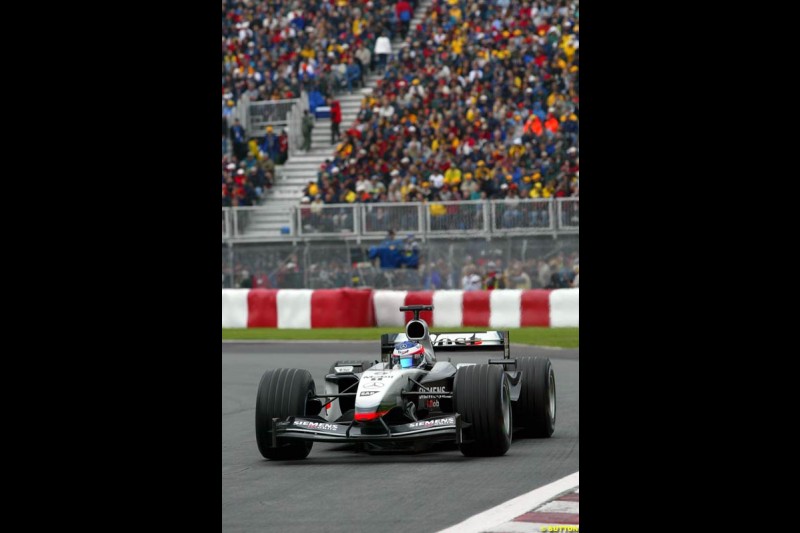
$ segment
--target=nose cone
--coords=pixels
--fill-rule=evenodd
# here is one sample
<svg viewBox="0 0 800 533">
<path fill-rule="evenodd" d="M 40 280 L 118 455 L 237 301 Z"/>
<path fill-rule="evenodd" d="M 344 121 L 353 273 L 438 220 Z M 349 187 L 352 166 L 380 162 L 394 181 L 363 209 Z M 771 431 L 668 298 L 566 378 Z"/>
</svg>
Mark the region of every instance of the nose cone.
<svg viewBox="0 0 800 533">
<path fill-rule="evenodd" d="M 360 412 L 357 407 L 354 417 L 355 421 L 361 422 L 365 422 L 372 421 L 376 420 L 388 413 L 388 410 L 382 411 L 374 410 L 376 411 L 369 411 L 365 410 Z"/>
<path fill-rule="evenodd" d="M 401 381 L 402 372 L 396 371 L 365 371 L 361 378 L 356 398 L 354 420 L 360 422 L 376 421 L 387 413 L 398 404 L 399 393 L 404 381 Z"/>
</svg>

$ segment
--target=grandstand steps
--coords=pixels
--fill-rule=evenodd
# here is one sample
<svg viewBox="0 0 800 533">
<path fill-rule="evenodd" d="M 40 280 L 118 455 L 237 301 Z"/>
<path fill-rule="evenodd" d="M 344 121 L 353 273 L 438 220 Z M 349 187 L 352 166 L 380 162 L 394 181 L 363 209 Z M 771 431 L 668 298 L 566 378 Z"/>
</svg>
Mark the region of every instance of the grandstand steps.
<svg viewBox="0 0 800 533">
<path fill-rule="evenodd" d="M 289 215 L 292 206 L 296 206 L 299 202 L 299 198 L 274 198 L 270 200 L 270 205 L 276 208 L 273 210 L 252 212 L 244 228 L 244 232 L 247 237 L 270 236 L 277 236 L 281 235 L 281 227 L 290 226 Z"/>
<path fill-rule="evenodd" d="M 321 143 L 318 147 L 313 144 L 310 152 L 298 151 L 290 160 L 299 164 L 309 162 L 315 163 L 320 161 L 320 157 L 322 157 L 321 161 L 332 158 L 332 152 L 331 147 L 326 142 L 323 147 Z M 319 165 L 317 165 L 316 169 L 319 169 Z"/>
<path fill-rule="evenodd" d="M 288 159 L 284 165 L 276 168 L 276 178 L 272 188 L 267 192 L 263 205 L 270 209 L 253 215 L 244 229 L 245 237 L 281 236 L 280 227 L 291 226 L 290 215 L 290 207 L 298 205 L 303 195 L 302 191 L 310 180 L 316 180 L 318 171 L 326 159 L 333 159 L 335 143 L 331 143 L 331 122 L 329 118 L 316 119 L 312 133 L 312 149 L 308 152 L 299 151 Z M 342 91 L 334 96 L 341 104 L 342 118 L 340 129 L 343 138 L 345 132 L 354 122 L 358 114 L 364 95 L 371 93 L 382 76 L 375 71 L 365 77 L 365 87 L 355 87 L 352 95 Z M 414 28 L 423 21 L 425 12 L 432 3 L 431 0 L 420 0 L 411 21 L 412 34 Z M 405 43 L 397 37 L 392 43 L 392 50 L 395 52 L 405 47 Z"/>
</svg>

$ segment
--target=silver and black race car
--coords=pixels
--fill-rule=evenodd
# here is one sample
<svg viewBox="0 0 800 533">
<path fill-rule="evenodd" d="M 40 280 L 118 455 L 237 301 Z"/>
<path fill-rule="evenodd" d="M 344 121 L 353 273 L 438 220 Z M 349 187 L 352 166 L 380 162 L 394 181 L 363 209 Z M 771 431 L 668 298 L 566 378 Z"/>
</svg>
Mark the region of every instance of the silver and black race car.
<svg viewBox="0 0 800 533">
<path fill-rule="evenodd" d="M 468 333 L 430 333 L 427 323 L 419 316 L 420 312 L 434 310 L 432 305 L 411 305 L 399 309 L 413 312 L 414 318 L 407 323 L 405 333 L 381 335 L 381 361 L 340 361 L 334 364 L 325 379 L 326 392 L 318 394 L 311 373 L 300 369 L 279 369 L 266 371 L 259 384 L 256 409 L 256 437 L 260 453 L 267 459 L 302 459 L 308 455 L 314 442 L 352 443 L 367 451 L 424 449 L 425 445 L 438 442 L 454 442 L 465 456 L 500 456 L 509 449 L 514 432 L 534 437 L 550 437 L 554 430 L 556 414 L 556 392 L 554 372 L 548 357 L 510 357 L 509 331 L 492 331 Z M 502 351 L 502 358 L 489 359 L 487 364 L 464 363 L 454 364 L 449 361 L 437 361 L 436 355 L 446 352 L 472 353 L 477 351 Z M 404 355 L 415 350 L 419 348 L 420 356 L 410 365 Z"/>
</svg>

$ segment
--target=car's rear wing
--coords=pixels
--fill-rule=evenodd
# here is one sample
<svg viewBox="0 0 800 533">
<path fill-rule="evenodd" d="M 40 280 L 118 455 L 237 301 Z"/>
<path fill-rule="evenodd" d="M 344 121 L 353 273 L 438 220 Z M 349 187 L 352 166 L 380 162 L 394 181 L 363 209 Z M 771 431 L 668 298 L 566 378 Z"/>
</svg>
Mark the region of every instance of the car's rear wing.
<svg viewBox="0 0 800 533">
<path fill-rule="evenodd" d="M 503 351 L 503 358 L 510 359 L 509 336 L 509 331 L 486 331 L 484 332 L 460 332 L 452 333 L 446 332 L 436 333 L 430 332 L 430 339 L 435 353 L 448 352 Z M 406 333 L 381 334 L 381 354 L 383 363 L 388 361 L 396 343 L 408 340 Z"/>
</svg>

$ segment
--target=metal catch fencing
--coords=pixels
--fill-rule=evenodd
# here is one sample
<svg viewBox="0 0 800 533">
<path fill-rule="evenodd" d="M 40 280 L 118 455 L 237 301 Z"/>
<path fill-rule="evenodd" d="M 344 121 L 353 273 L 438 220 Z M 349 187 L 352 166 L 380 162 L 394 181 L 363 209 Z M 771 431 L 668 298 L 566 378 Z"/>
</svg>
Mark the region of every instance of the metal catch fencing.
<svg viewBox="0 0 800 533">
<path fill-rule="evenodd" d="M 312 288 L 369 287 L 383 289 L 411 290 L 464 289 L 464 276 L 470 273 L 478 274 L 484 286 L 493 279 L 502 280 L 497 288 L 559 288 L 571 286 L 579 259 L 579 235 L 572 233 L 555 239 L 547 235 L 502 235 L 491 240 L 451 238 L 422 241 L 399 235 L 394 244 L 403 253 L 416 254 L 418 268 L 381 268 L 378 261 L 370 260 L 370 248 L 388 245 L 381 236 L 358 243 L 348 238 L 319 240 L 248 243 L 230 241 L 222 245 L 223 288 L 245 287 L 252 288 Z"/>
<path fill-rule="evenodd" d="M 452 237 L 490 237 L 508 235 L 548 235 L 575 234 L 579 233 L 579 197 L 568 198 L 445 202 L 419 203 L 329 204 L 300 204 L 293 206 L 285 216 L 288 230 L 287 236 L 300 239 L 316 239 L 334 237 L 372 238 L 383 235 L 391 228 L 399 235 L 411 233 L 422 239 Z M 248 221 L 260 215 L 279 216 L 268 205 L 249 207 L 223 208 L 223 240 L 260 239 L 258 231 L 249 231 Z"/>
</svg>

